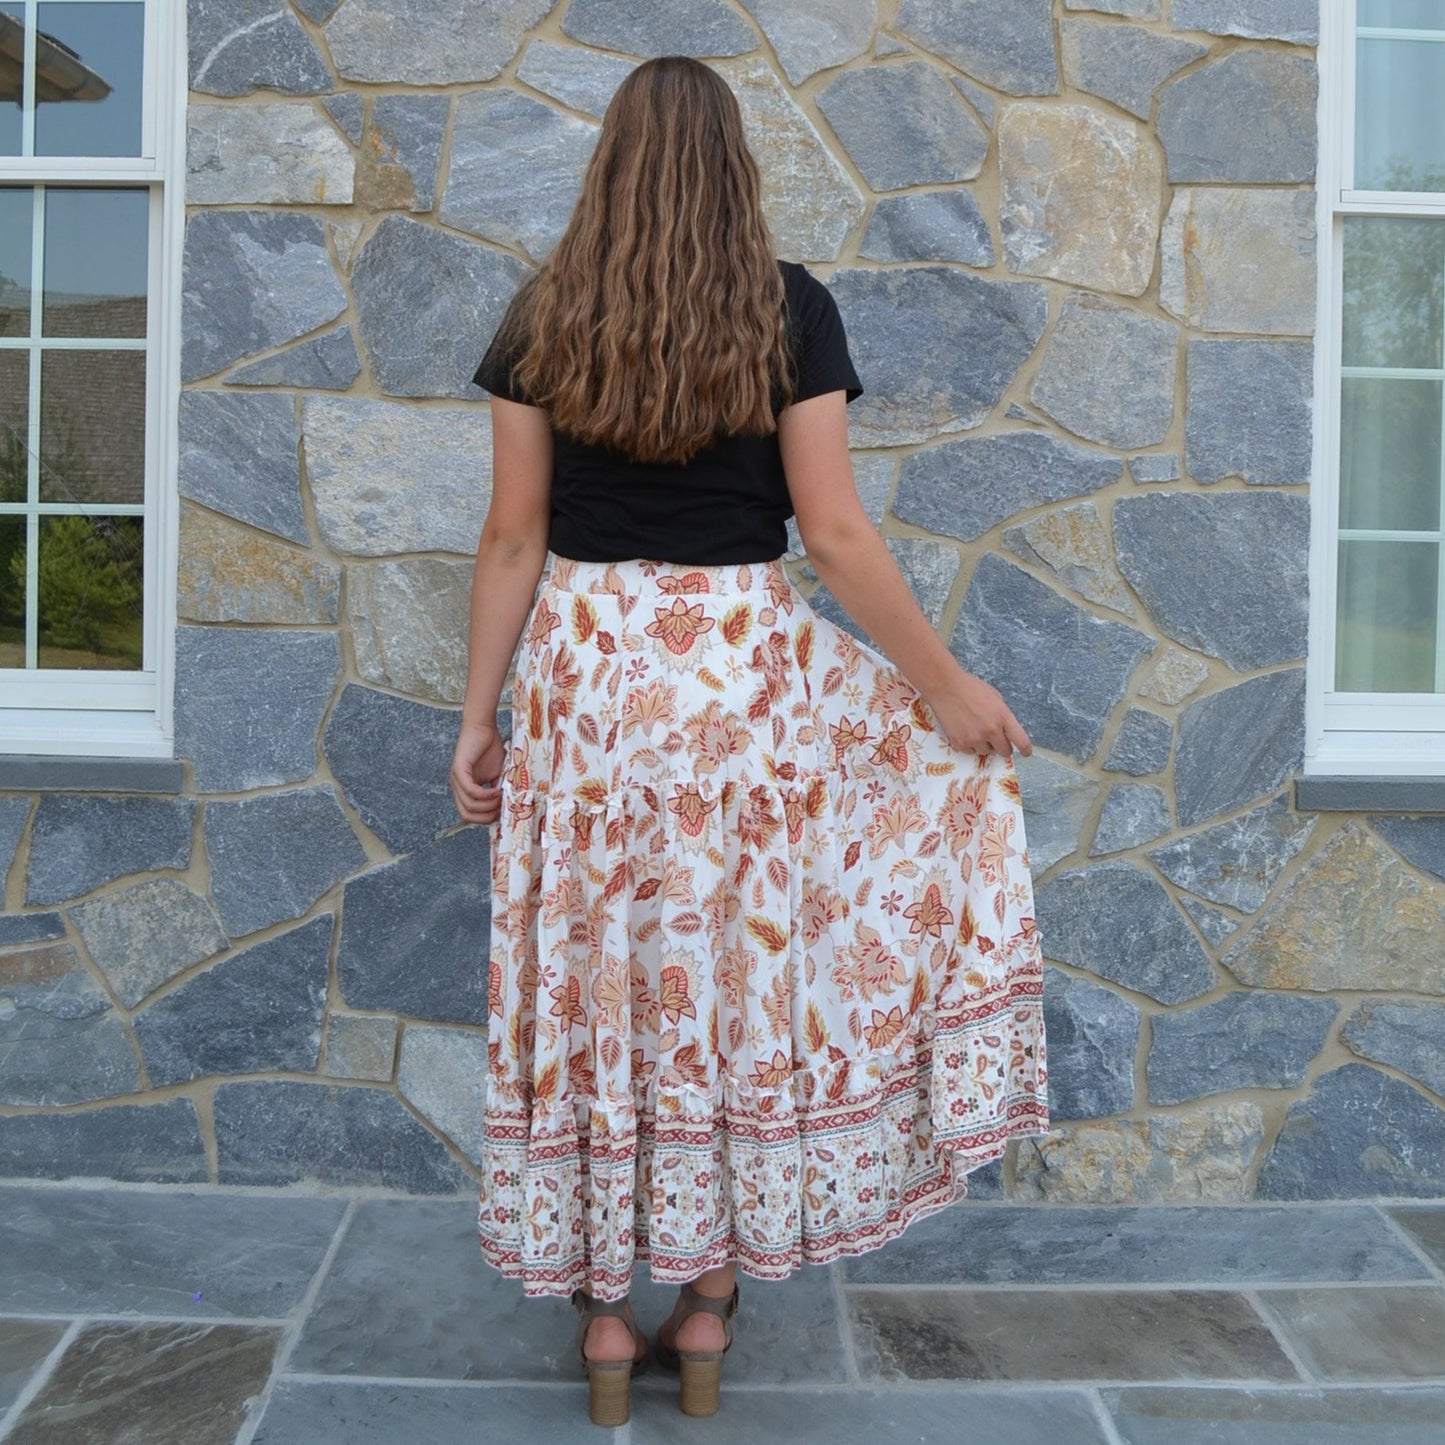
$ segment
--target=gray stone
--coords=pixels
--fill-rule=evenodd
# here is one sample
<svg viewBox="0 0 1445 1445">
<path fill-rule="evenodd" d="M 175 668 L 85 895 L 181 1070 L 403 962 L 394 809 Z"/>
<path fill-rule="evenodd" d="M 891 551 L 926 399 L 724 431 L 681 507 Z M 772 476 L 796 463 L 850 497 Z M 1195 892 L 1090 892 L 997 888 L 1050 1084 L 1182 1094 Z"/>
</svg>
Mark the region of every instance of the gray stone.
<svg viewBox="0 0 1445 1445">
<path fill-rule="evenodd" d="M 936 440 L 939 435 L 978 426 L 995 406 L 1042 335 L 1048 316 L 1044 288 L 1036 283 L 992 281 L 947 267 L 921 266 L 886 270 L 840 269 L 827 282 L 841 311 L 856 366 L 871 388 L 850 409 L 850 435 L 855 445 L 886 446 Z"/>
<path fill-rule="evenodd" d="M 1445 1096 L 1445 1002 L 1425 1001 L 1398 1002 L 1381 999 L 1366 999 L 1359 1004 L 1340 1027 L 1340 1038 L 1355 1054 L 1391 1066 L 1419 1081 L 1438 1095 Z"/>
<path fill-rule="evenodd" d="M 1190 704 L 1180 716 L 1174 773 L 1177 818 L 1181 827 L 1188 827 L 1272 792 L 1303 764 L 1305 669 L 1291 668 L 1268 673 L 1202 696 Z"/>
<path fill-rule="evenodd" d="M 1137 776 L 1159 772 L 1167 766 L 1174 728 L 1169 720 L 1142 708 L 1132 707 L 1127 712 L 1103 765 L 1106 770 L 1124 772 Z"/>
<path fill-rule="evenodd" d="M 350 261 L 363 228 L 363 220 L 351 213 L 340 217 L 328 217 L 326 224 L 328 233 L 342 269 L 349 272 Z"/>
<path fill-rule="evenodd" d="M 1172 823 L 1166 796 L 1161 789 L 1147 784 L 1121 784 L 1112 785 L 1104 806 L 1089 855 L 1095 857 L 1141 845 L 1159 837 L 1170 830 Z"/>
<path fill-rule="evenodd" d="M 360 373 L 361 363 L 351 326 L 347 325 L 295 344 L 275 354 L 245 365 L 226 376 L 226 384 L 254 386 L 279 386 L 341 391 L 347 389 Z M 211 395 L 216 393 L 187 393 L 187 395 Z"/>
<path fill-rule="evenodd" d="M 433 208 L 439 164 L 450 104 L 449 96 L 404 94 L 377 95 L 372 104 L 371 121 L 357 184 L 368 209 L 402 209 L 421 212 Z"/>
<path fill-rule="evenodd" d="M 101 796 L 43 792 L 33 822 L 26 882 L 27 905 L 55 903 L 74 898 L 124 874 L 167 868 L 185 869 L 189 864 L 196 804 L 193 799 L 135 795 Z"/>
<path fill-rule="evenodd" d="M 11 1105 L 61 1105 L 133 1092 L 140 1087 L 137 1059 L 126 1027 L 69 943 L 58 943 L 0 955 L 0 1103 Z"/>
<path fill-rule="evenodd" d="M 1240 921 L 1224 911 L 1187 894 L 1181 894 L 1178 901 L 1211 946 L 1219 946 L 1238 928 Z"/>
<path fill-rule="evenodd" d="M 287 1080 L 224 1082 L 216 1088 L 213 1102 L 220 1180 L 224 1184 L 277 1185 L 305 1180 L 334 1185 L 373 1185 L 420 1194 L 454 1193 L 473 1183 L 452 1160 L 444 1145 L 410 1114 L 401 1100 L 388 1090 Z"/>
<path fill-rule="evenodd" d="M 393 853 L 403 853 L 425 844 L 459 820 L 449 783 L 450 766 L 460 727 L 460 710 L 435 707 L 355 684 L 346 684 L 330 714 L 321 740 L 327 762 L 352 808 Z"/>
<path fill-rule="evenodd" d="M 1314 331 L 1316 302 L 1316 224 L 1311 190 L 1210 186 L 1176 188 L 1161 234 L 1160 304 L 1190 327 L 1202 330 L 1307 335 Z"/>
<path fill-rule="evenodd" d="M 1290 493 L 1153 491 L 1118 500 L 1114 509 L 1114 538 L 1119 566 L 1163 632 L 1197 650 L 1221 658 L 1240 673 L 1305 656 L 1309 627 L 1309 498 Z"/>
<path fill-rule="evenodd" d="M 1135 1056 L 1138 1045 L 1141 1011 L 1135 1004 L 1103 985 L 1045 965 L 1044 1022 L 1048 1049 L 1050 1118 L 1060 1120 L 1107 1116 L 1133 1108 Z"/>
<path fill-rule="evenodd" d="M 901 54 L 914 54 L 912 47 L 886 32 L 880 32 L 874 43 L 873 53 L 876 58 L 887 58 Z"/>
<path fill-rule="evenodd" d="M 181 495 L 276 535 L 305 544 L 310 541 L 300 494 L 295 405 L 291 397 L 204 391 L 182 391 L 179 404 L 180 438 L 178 481 Z"/>
<path fill-rule="evenodd" d="M 186 32 L 189 52 L 191 88 L 208 94 L 234 96 L 262 88 L 305 95 L 330 89 L 334 81 L 318 48 L 282 0 L 188 0 Z"/>
<path fill-rule="evenodd" d="M 876 65 L 846 71 L 819 93 L 817 104 L 873 191 L 895 190 L 906 186 L 971 179 L 979 174 L 988 146 L 988 135 L 943 76 L 922 59 L 887 65 Z"/>
<path fill-rule="evenodd" d="M 1047 956 L 1098 975 L 1167 1004 L 1177 1004 L 1211 991 L 1217 980 L 1207 955 L 1161 884 L 1149 872 L 1130 861 L 1102 862 L 1062 873 L 1039 884 L 1035 899 L 1036 918 Z"/>
<path fill-rule="evenodd" d="M 1209 669 L 1204 660 L 1178 647 L 1170 645 L 1147 673 L 1139 688 L 1139 695 L 1172 707 L 1196 692 L 1208 675 Z"/>
<path fill-rule="evenodd" d="M 878 18 L 876 0 L 775 0 L 742 0 L 743 4 L 762 28 L 790 82 L 796 87 L 820 71 L 838 66 L 866 51 Z"/>
<path fill-rule="evenodd" d="M 333 623 L 338 620 L 341 569 L 313 551 L 271 538 L 186 502 L 181 505 L 180 552 L 177 587 L 177 611 L 188 622 Z"/>
<path fill-rule="evenodd" d="M 468 665 L 467 650 L 474 562 L 425 557 L 358 563 L 348 569 L 347 604 L 359 677 L 406 693 L 442 702 L 460 703 L 464 696 Z"/>
<path fill-rule="evenodd" d="M 531 41 L 516 74 L 518 79 L 570 107 L 600 120 L 619 84 L 635 67 L 636 63 L 617 56 L 541 39 Z"/>
<path fill-rule="evenodd" d="M 988 225 L 971 191 L 958 189 L 887 197 L 878 200 L 859 247 L 859 255 L 865 259 L 885 261 L 954 261 L 981 267 L 993 266 L 996 258 Z"/>
<path fill-rule="evenodd" d="M 1169 181 L 1284 182 L 1314 180 L 1317 150 L 1316 119 L 1318 72 L 1314 59 L 1266 47 L 1243 46 L 1161 86 L 1155 127 L 1165 150 Z"/>
<path fill-rule="evenodd" d="M 60 1179 L 78 1176 L 151 1183 L 207 1183 L 209 1173 L 194 1101 L 184 1095 L 148 1105 L 115 1105 L 78 1111 L 14 1115 L 0 1119 L 0 1176 Z M 14 1301 L 13 1255 L 7 1268 L 7 1296 Z M 93 1197 L 113 1201 L 114 1192 Z M 53 1257 L 44 1266 L 53 1271 Z"/>
<path fill-rule="evenodd" d="M 436 86 L 457 82 L 485 81 L 496 77 L 516 54 L 524 34 L 540 21 L 550 7 L 550 0 L 348 0 L 327 25 L 326 38 L 337 69 L 345 79 Z"/>
<path fill-rule="evenodd" d="M 989 552 L 976 565 L 949 647 L 965 668 L 983 677 L 999 689 L 1036 746 L 1063 752 L 1083 763 L 1093 755 L 1110 712 L 1123 695 L 1134 667 L 1156 645 L 1153 639 L 1126 624 L 1095 617 L 1016 566 Z"/>
<path fill-rule="evenodd" d="M 403 1034 L 397 1081 L 400 1094 L 439 1132 L 452 1140 L 475 1166 L 482 1163 L 484 1144 L 483 1116 L 485 1107 L 488 1067 L 487 1036 L 452 1028 L 409 1026 Z"/>
<path fill-rule="evenodd" d="M 1129 458 L 1129 469 L 1134 481 L 1138 483 L 1158 482 L 1176 480 L 1181 477 L 1178 453 L 1150 453 Z"/>
<path fill-rule="evenodd" d="M 1194 480 L 1207 484 L 1233 475 L 1255 484 L 1308 482 L 1311 474 L 1311 415 L 1313 347 L 1309 341 L 1244 338 L 1196 338 L 1187 343 L 1186 378 L 1185 465 Z"/>
<path fill-rule="evenodd" d="M 1064 0 L 1064 10 L 1069 11 L 1090 11 L 1143 19 L 1158 19 L 1161 15 L 1162 0 Z"/>
<path fill-rule="evenodd" d="M 761 169 L 763 209 L 780 256 L 799 261 L 836 261 L 847 237 L 864 213 L 865 203 L 856 185 L 767 63 L 754 57 L 716 63 L 715 68 L 729 84 L 740 103 L 747 142 Z"/>
<path fill-rule="evenodd" d="M 961 564 L 961 556 L 956 546 L 926 538 L 890 537 L 887 541 L 888 548 L 923 611 L 936 628 L 939 624 Z"/>
<path fill-rule="evenodd" d="M 195 786 L 200 792 L 228 792 L 304 780 L 316 768 L 316 733 L 340 668 L 339 644 L 335 632 L 295 629 L 245 629 L 233 627 L 180 625 L 176 633 L 175 739 L 178 756 L 193 759 Z"/>
<path fill-rule="evenodd" d="M 490 502 L 491 423 L 489 409 L 475 405 L 419 408 L 376 399 L 308 396 L 302 401 L 306 467 L 321 535 L 333 550 L 354 556 L 434 550 L 472 555 Z"/>
<path fill-rule="evenodd" d="M 142 1048 L 151 1087 L 160 1087 L 210 1075 L 285 1070 L 310 1071 L 316 1068 L 320 1047 L 320 1019 L 326 995 L 328 956 L 335 915 L 326 913 L 292 930 L 235 953 L 186 980 L 135 1015 L 133 1023 Z"/>
<path fill-rule="evenodd" d="M 333 1012 L 327 1018 L 325 1038 L 325 1073 L 332 1077 L 386 1082 L 392 1079 L 399 1020 L 393 1015 L 338 1014 Z"/>
<path fill-rule="evenodd" d="M 1037 432 L 1006 432 L 998 436 L 970 436 L 911 453 L 905 458 L 892 511 L 900 520 L 969 542 L 1015 514 L 1049 501 L 1082 496 L 1118 480 L 1121 468 L 1117 457 L 1106 457 Z"/>
<path fill-rule="evenodd" d="M 377 387 L 387 395 L 470 397 L 481 395 L 471 380 L 489 340 L 527 269 L 517 258 L 400 215 L 384 217 L 352 261 L 351 274 L 360 337 Z"/>
<path fill-rule="evenodd" d="M 188 219 L 185 235 L 182 290 L 182 381 L 209 376 L 244 356 L 281 345 L 336 318 L 348 301 L 333 271 L 320 218 L 299 213 L 225 209 L 199 211 Z"/>
<path fill-rule="evenodd" d="M 1285 865 L 1300 852 L 1315 827 L 1317 817 L 1291 811 L 1283 798 L 1276 798 L 1237 817 L 1148 851 L 1150 860 L 1176 885 L 1204 898 L 1250 913 L 1259 908 Z"/>
<path fill-rule="evenodd" d="M 242 799 L 208 802 L 204 822 L 205 849 L 212 877 L 212 894 L 228 933 L 237 938 L 284 920 L 300 917 L 328 890 L 366 864 L 367 857 L 341 807 L 335 787 L 329 783 L 317 787 L 271 792 Z"/>
<path fill-rule="evenodd" d="M 210 902 L 179 879 L 162 875 L 73 906 L 70 913 L 90 955 L 123 1005 L 131 1009 L 168 979 L 228 947 L 228 939 Z"/>
<path fill-rule="evenodd" d="M 1028 399 L 1077 436 L 1115 448 L 1146 446 L 1163 440 L 1173 420 L 1178 328 L 1101 296 L 1073 291 L 1065 299 Z"/>
<path fill-rule="evenodd" d="M 186 157 L 186 200 L 191 204 L 258 203 L 351 203 L 355 163 L 350 147 L 314 106 L 305 102 L 276 102 L 245 105 L 191 105 L 187 112 Z"/>
<path fill-rule="evenodd" d="M 990 92 L 961 76 L 950 76 L 951 82 L 973 107 L 985 124 L 989 126 L 993 124 L 996 106 L 996 99 Z"/>
<path fill-rule="evenodd" d="M 1005 262 L 1010 271 L 1055 278 L 1093 289 L 1134 296 L 1144 293 L 1153 271 L 1163 170 L 1158 148 L 1148 128 L 1131 118 L 1109 115 L 1091 105 L 1016 102 L 1005 107 L 997 125 L 1000 178 L 1000 216 Z"/>
<path fill-rule="evenodd" d="M 1385 1386 L 1401 1380 L 1440 1387 L 1440 1362 L 1445 1350 L 1445 1292 L 1432 1288 L 1405 1289 L 1389 1286 L 1365 1286 L 1342 1291 L 1329 1287 L 1273 1289 L 1263 1296 L 1270 1314 L 1290 1342 L 1295 1357 L 1313 1378 L 1333 1382 L 1378 1382 Z M 1403 1436 L 1392 1423 L 1380 1433 L 1390 1440 L 1417 1438 L 1412 1431 Z M 1436 1413 L 1437 1430 L 1445 1421 L 1444 1408 Z"/>
<path fill-rule="evenodd" d="M 1150 1103 L 1169 1105 L 1236 1088 L 1296 1088 L 1303 1082 L 1309 1065 L 1321 1048 L 1340 1007 L 1335 1000 L 1301 997 L 1292 994 L 1237 990 L 1209 1003 L 1155 1014 L 1146 1068 Z"/>
<path fill-rule="evenodd" d="M 1051 0 L 1012 0 L 1004 6 L 984 0 L 903 0 L 894 28 L 978 80 L 1007 93 L 1017 95 L 1056 94 L 1060 87 L 1054 48 Z"/>
<path fill-rule="evenodd" d="M 722 0 L 672 0 L 665 9 L 645 0 L 571 0 L 561 25 L 565 34 L 584 43 L 649 58 L 669 54 L 685 54 L 697 57 L 738 55 L 758 47 L 753 29 Z"/>
<path fill-rule="evenodd" d="M 1086 19 L 1065 17 L 1060 24 L 1061 53 L 1065 78 L 1071 86 L 1108 99 L 1143 120 L 1149 119 L 1154 93 L 1165 80 L 1209 50 L 1206 43 L 1161 34 L 1141 26 L 1102 23 Z"/>
<path fill-rule="evenodd" d="M 362 97 L 353 90 L 322 97 L 327 111 L 340 129 L 355 145 L 360 143 L 362 133 L 363 107 Z"/>
<path fill-rule="evenodd" d="M 486 958 L 490 944 L 490 879 L 487 829 L 473 826 L 445 836 L 398 861 L 363 874 L 346 884 L 337 972 L 341 995 L 349 1008 L 386 1011 L 429 1021 L 485 1024 L 487 1016 L 486 974 L 477 961 Z"/>
<path fill-rule="evenodd" d="M 1363 1064 L 1348 1063 L 1317 1077 L 1308 1096 L 1291 1105 L 1277 1138 L 1259 1167 L 1257 1197 L 1264 1199 L 1370 1198 L 1380 1196 L 1437 1197 L 1445 1191 L 1445 1113 L 1410 1085 Z"/>
<path fill-rule="evenodd" d="M 1138 615 L 1134 602 L 1115 565 L 1112 542 L 1096 505 L 1088 501 L 1069 506 L 1054 507 L 1020 526 L 1005 529 L 1001 538 L 1003 545 L 1022 558 L 1052 572 L 1065 585 L 1085 597 L 1133 619 Z"/>
<path fill-rule="evenodd" d="M 1101 787 L 1098 781 L 1077 770 L 1058 764 L 1036 751 L 1032 755 L 1015 754 L 1015 768 L 1020 784 L 1031 873 L 1037 877 L 1062 858 L 1075 851 L 1081 839 L 1084 823 L 1092 809 Z"/>
<path fill-rule="evenodd" d="M 1204 31 L 1215 34 L 1282 40 L 1312 45 L 1319 41 L 1319 0 L 1172 0 L 1171 23 L 1175 29 Z"/>
<path fill-rule="evenodd" d="M 0 913 L 0 947 L 61 938 L 65 936 L 64 918 L 59 912 Z"/>
<path fill-rule="evenodd" d="M 1369 814 L 1367 822 L 1413 866 L 1445 881 L 1445 817 L 1428 815 L 1418 816 L 1383 814 Z"/>
<path fill-rule="evenodd" d="M 0 889 L 15 857 L 30 809 L 30 798 L 25 796 L 8 797 L 0 795 Z M 0 893 L 0 902 L 4 894 Z"/>
</svg>

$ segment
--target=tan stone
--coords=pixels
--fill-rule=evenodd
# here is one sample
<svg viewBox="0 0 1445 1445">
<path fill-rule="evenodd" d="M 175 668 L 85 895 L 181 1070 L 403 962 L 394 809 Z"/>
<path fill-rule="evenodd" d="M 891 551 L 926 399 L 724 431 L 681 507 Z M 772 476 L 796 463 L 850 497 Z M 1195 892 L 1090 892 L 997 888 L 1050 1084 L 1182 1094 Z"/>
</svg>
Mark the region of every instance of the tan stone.
<svg viewBox="0 0 1445 1445">
<path fill-rule="evenodd" d="M 1263 1110 L 1251 1100 L 1239 1099 L 1142 1120 L 1125 1119 L 1061 1124 L 1045 1138 L 1020 1140 L 1011 1197 L 1069 1203 L 1159 1202 L 1194 1200 L 1225 1201 L 1247 1198 L 1246 1175 L 1263 1138 Z"/>
<path fill-rule="evenodd" d="M 1445 995 L 1445 884 L 1422 883 L 1368 827 L 1350 818 L 1307 863 L 1256 924 L 1221 961 L 1242 983 L 1269 988 L 1326 990 L 1345 989 L 1400 990 Z"/>
<path fill-rule="evenodd" d="M 1139 690 L 1140 695 L 1168 705 L 1175 705 L 1196 692 L 1208 675 L 1208 666 L 1202 659 L 1178 647 L 1170 646 L 1159 659 L 1145 679 Z"/>
<path fill-rule="evenodd" d="M 1001 188 L 1000 211 L 1006 265 L 1010 271 L 1059 279 L 1107 292 L 1139 296 L 1149 284 L 1157 241 L 1157 218 L 1165 167 L 1158 146 L 1143 124 L 1080 104 L 1057 105 L 1028 101 L 1004 105 L 997 123 Z"/>
<path fill-rule="evenodd" d="M 1315 328 L 1316 288 L 1314 194 L 1307 189 L 1177 187 L 1161 235 L 1160 304 L 1188 325 L 1205 330 L 1310 336 Z"/>
<path fill-rule="evenodd" d="M 362 678 L 413 696 L 449 703 L 461 702 L 465 691 L 472 562 L 422 557 L 353 564 L 347 570 L 347 611 L 352 630 L 357 671 Z"/>
<path fill-rule="evenodd" d="M 1110 541 L 1096 506 L 1091 501 L 1077 505 L 1058 508 L 1002 534 L 1004 543 L 1021 556 L 1052 571 L 1066 585 L 1088 599 L 1134 618 L 1138 612 L 1114 563 Z"/>
<path fill-rule="evenodd" d="M 730 84 L 741 106 L 749 144 L 762 171 L 764 209 L 780 255 L 798 261 L 826 261 L 837 259 L 849 230 L 861 220 L 865 202 L 854 183 L 832 155 L 809 120 L 788 95 L 769 66 L 756 59 L 711 62 Z"/>
<path fill-rule="evenodd" d="M 202 622 L 297 623 L 330 623 L 338 620 L 340 569 L 310 552 L 221 517 L 185 500 L 181 501 L 177 607 L 182 618 Z"/>
</svg>

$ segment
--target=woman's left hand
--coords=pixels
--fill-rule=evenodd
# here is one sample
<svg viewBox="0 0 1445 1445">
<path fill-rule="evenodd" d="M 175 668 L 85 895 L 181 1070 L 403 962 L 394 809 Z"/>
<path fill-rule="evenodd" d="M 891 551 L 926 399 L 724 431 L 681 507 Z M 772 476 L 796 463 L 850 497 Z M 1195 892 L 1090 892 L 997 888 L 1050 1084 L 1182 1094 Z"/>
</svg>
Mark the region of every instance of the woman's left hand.
<svg viewBox="0 0 1445 1445">
<path fill-rule="evenodd" d="M 490 824 L 498 821 L 501 805 L 500 775 L 504 764 L 505 747 L 497 726 L 489 723 L 464 723 L 459 734 L 450 774 L 450 783 L 460 816 L 468 823 Z"/>
</svg>

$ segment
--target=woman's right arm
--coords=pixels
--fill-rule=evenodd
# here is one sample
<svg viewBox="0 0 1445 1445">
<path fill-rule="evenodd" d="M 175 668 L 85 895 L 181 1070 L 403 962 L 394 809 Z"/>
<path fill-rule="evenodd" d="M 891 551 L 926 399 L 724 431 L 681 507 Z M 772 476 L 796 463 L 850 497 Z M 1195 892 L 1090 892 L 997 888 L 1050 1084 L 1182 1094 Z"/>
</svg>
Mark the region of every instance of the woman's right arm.
<svg viewBox="0 0 1445 1445">
<path fill-rule="evenodd" d="M 807 557 L 831 593 L 926 700 L 953 746 L 975 752 L 999 751 L 1011 765 L 1013 747 L 1030 756 L 1032 742 L 995 687 L 959 665 L 919 607 L 888 548 L 857 498 L 848 446 L 844 391 L 839 390 L 812 397 L 784 409 L 779 418 L 779 444 L 789 489 Z"/>
</svg>

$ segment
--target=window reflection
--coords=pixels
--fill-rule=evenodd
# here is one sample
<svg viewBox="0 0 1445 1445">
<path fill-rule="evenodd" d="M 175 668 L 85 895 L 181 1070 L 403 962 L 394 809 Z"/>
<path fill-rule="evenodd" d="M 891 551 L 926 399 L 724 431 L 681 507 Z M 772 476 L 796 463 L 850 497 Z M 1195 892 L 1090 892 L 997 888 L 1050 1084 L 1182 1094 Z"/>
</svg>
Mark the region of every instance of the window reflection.
<svg viewBox="0 0 1445 1445">
<path fill-rule="evenodd" d="M 140 337 L 146 334 L 148 194 L 144 190 L 94 189 L 47 187 L 45 199 L 43 334 L 52 337 Z M 103 248 L 93 244 L 96 236 L 105 236 Z"/>
<path fill-rule="evenodd" d="M 42 354 L 40 418 L 40 501 L 138 504 L 144 501 L 145 399 L 145 354 L 138 350 L 47 350 Z"/>
<path fill-rule="evenodd" d="M 39 518 L 38 578 L 38 664 L 44 668 L 139 669 L 142 663 L 143 576 L 143 527 L 141 517 L 64 515 Z"/>
</svg>

